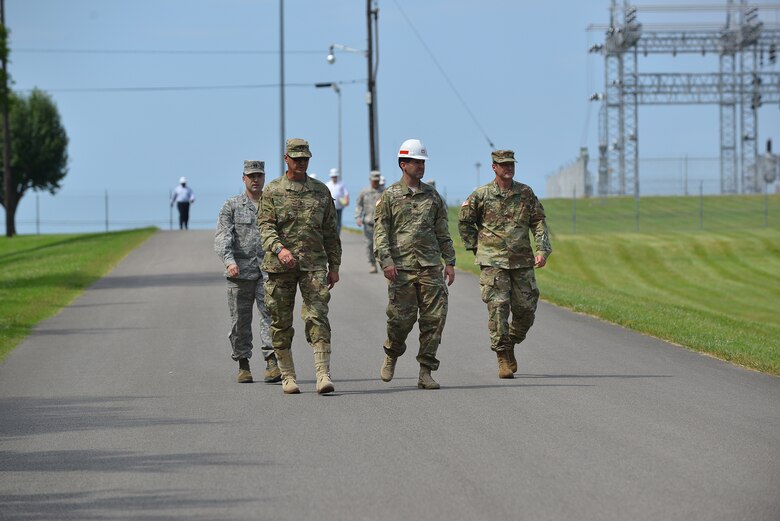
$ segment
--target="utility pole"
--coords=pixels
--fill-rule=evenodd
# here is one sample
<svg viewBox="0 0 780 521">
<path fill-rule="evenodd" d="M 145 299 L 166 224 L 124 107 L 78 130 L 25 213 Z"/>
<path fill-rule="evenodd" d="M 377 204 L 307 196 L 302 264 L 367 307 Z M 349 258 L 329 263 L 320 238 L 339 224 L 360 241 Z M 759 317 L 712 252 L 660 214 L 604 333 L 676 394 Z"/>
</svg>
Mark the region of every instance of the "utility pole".
<svg viewBox="0 0 780 521">
<path fill-rule="evenodd" d="M 7 65 L 8 51 L 8 32 L 6 28 L 5 19 L 4 0 L 0 0 L 0 22 L 2 33 L 2 42 L 0 42 L 2 48 L 0 51 L 2 63 L 2 92 L 0 95 L 2 105 L 3 129 L 3 143 L 4 189 L 5 199 L 4 203 L 6 214 L 6 237 L 13 237 L 15 234 L 14 217 L 14 209 L 15 205 L 14 198 L 13 182 L 11 174 L 10 145 L 9 98 Z"/>
<path fill-rule="evenodd" d="M 368 40 L 367 53 L 368 75 L 368 87 L 367 98 L 369 117 L 370 162 L 371 170 L 379 170 L 379 160 L 377 148 L 378 136 L 377 123 L 376 76 L 376 71 L 374 67 L 374 34 L 373 30 L 374 26 L 377 22 L 378 12 L 378 8 L 372 9 L 372 0 L 366 0 L 367 16 L 367 32 Z M 376 51 L 378 63 L 378 44 Z"/>
</svg>

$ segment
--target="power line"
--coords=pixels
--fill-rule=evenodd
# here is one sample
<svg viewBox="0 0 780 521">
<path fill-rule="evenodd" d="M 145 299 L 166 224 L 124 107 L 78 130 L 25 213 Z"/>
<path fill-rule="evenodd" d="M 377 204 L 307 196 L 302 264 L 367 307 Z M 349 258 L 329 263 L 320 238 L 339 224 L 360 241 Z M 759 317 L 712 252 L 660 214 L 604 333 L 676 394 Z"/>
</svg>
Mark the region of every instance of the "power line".
<svg viewBox="0 0 780 521">
<path fill-rule="evenodd" d="M 481 125 L 440 64 L 415 27 L 411 20 L 406 14 L 397 1 L 398 0 L 393 0 L 396 6 L 409 25 L 416 36 L 430 56 L 436 66 L 465 109 L 468 113 L 475 124 L 479 129 L 488 143 L 491 149 L 495 149 L 495 146 Z"/>
<path fill-rule="evenodd" d="M 129 87 L 60 88 L 48 89 L 38 89 L 47 92 L 73 93 L 85 92 L 142 92 L 165 91 L 189 91 L 222 90 L 257 89 L 268 88 L 277 88 L 281 85 L 277 83 L 273 84 L 255 84 L 233 85 L 191 86 L 179 86 Z M 287 83 L 284 87 L 316 87 L 316 83 Z M 336 82 L 330 82 L 341 85 L 360 83 L 364 83 L 366 79 L 358 79 Z M 30 92 L 34 89 L 18 89 L 17 92 Z"/>
<path fill-rule="evenodd" d="M 42 48 L 11 48 L 12 53 L 36 53 L 59 54 L 155 54 L 191 55 L 198 54 L 208 54 L 217 55 L 232 54 L 255 55 L 262 54 L 277 55 L 281 51 L 275 50 L 177 50 L 155 49 L 144 50 L 140 49 L 64 49 Z M 322 50 L 286 50 L 285 54 L 323 54 Z"/>
</svg>

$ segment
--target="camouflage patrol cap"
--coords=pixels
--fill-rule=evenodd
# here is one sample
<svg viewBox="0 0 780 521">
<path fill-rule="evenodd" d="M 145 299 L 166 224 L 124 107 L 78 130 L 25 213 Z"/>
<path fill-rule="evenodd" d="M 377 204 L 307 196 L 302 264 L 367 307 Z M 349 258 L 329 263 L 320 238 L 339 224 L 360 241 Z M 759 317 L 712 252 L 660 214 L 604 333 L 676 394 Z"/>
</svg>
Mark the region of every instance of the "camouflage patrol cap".
<svg viewBox="0 0 780 521">
<path fill-rule="evenodd" d="M 381 175 L 379 170 L 372 170 L 370 173 L 370 180 L 380 180 Z"/>
<path fill-rule="evenodd" d="M 514 155 L 514 151 L 510 150 L 496 150 L 492 152 L 492 161 L 496 163 L 505 163 L 512 162 L 516 163 Z"/>
<path fill-rule="evenodd" d="M 293 158 L 298 158 L 303 157 L 308 158 L 313 157 L 309 149 L 309 145 L 307 141 L 302 139 L 296 138 L 291 138 L 286 141 L 286 153 L 288 157 Z"/>
<path fill-rule="evenodd" d="M 255 173 L 265 174 L 264 161 L 252 160 L 244 160 L 244 166 L 243 171 L 244 175 Z"/>
</svg>

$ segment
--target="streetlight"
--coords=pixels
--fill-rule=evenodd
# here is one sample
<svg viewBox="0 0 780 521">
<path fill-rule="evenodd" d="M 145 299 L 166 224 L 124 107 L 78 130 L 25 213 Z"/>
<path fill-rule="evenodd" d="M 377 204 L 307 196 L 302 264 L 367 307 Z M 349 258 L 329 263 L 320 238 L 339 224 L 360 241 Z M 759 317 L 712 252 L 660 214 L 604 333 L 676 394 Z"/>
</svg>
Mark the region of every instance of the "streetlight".
<svg viewBox="0 0 780 521">
<path fill-rule="evenodd" d="M 338 165 L 339 175 L 343 176 L 342 163 L 342 121 L 341 98 L 341 91 L 337 83 L 329 82 L 331 83 L 319 83 L 315 84 L 315 87 L 320 88 L 332 88 L 338 97 Z"/>
<path fill-rule="evenodd" d="M 376 77 L 378 65 L 378 30 L 376 30 L 378 21 L 378 7 L 372 8 L 372 3 L 376 0 L 366 0 L 368 43 L 367 50 L 360 50 L 340 44 L 331 44 L 327 58 L 328 63 L 332 64 L 336 61 L 335 50 L 361 54 L 367 59 L 368 71 L 366 101 L 368 105 L 369 125 L 370 170 L 379 170 L 379 160 L 377 147 L 378 139 L 378 130 L 376 84 Z"/>
</svg>

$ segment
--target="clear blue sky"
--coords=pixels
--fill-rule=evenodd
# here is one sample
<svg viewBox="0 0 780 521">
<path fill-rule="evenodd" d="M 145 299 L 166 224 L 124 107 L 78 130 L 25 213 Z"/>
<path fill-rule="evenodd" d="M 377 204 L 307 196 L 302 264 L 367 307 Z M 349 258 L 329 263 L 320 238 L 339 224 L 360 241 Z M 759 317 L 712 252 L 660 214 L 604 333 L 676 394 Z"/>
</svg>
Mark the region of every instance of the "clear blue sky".
<svg viewBox="0 0 780 521">
<path fill-rule="evenodd" d="M 11 32 L 11 73 L 16 91 L 37 87 L 52 93 L 70 138 L 70 164 L 60 197 L 71 202 L 85 195 L 84 205 L 92 205 L 104 191 L 127 200 L 112 202 L 112 212 L 129 212 L 152 219 L 169 214 L 164 200 L 183 174 L 199 197 L 192 215 L 199 227 L 212 226 L 222 199 L 240 191 L 243 159 L 265 159 L 270 179 L 279 174 L 279 0 L 6 0 L 6 19 Z M 609 0 L 528 1 L 524 0 L 379 0 L 379 35 L 378 110 L 381 169 L 390 182 L 399 177 L 395 156 L 403 139 L 421 138 L 431 153 L 426 174 L 451 201 L 464 199 L 476 185 L 476 162 L 482 163 L 481 184 L 492 178 L 486 134 L 498 148 L 514 148 L 519 161 L 517 178 L 545 196 L 544 177 L 575 158 L 581 145 L 590 148 L 592 172 L 596 171 L 599 105 L 588 101 L 589 94 L 603 89 L 603 57 L 586 52 L 591 44 L 603 41 L 602 33 L 585 31 L 590 23 L 607 23 Z M 314 156 L 309 169 L 323 179 L 337 163 L 337 95 L 330 90 L 313 88 L 315 82 L 342 82 L 344 180 L 354 197 L 366 183 L 369 169 L 367 112 L 365 102 L 366 61 L 362 56 L 341 52 L 332 66 L 324 60 L 330 43 L 366 49 L 365 0 L 285 0 L 286 90 L 286 135 L 309 139 Z M 718 107 L 694 107 L 639 107 L 640 153 L 643 157 L 719 156 Z M 640 63 L 641 72 L 691 69 L 717 71 L 717 56 L 666 58 Z M 773 136 L 780 146 L 780 110 L 765 105 L 759 117 L 760 143 Z M 68 89 L 243 86 L 267 87 L 186 90 L 74 91 Z M 75 53 L 71 50 L 112 51 L 262 51 L 266 53 Z M 27 194 L 19 217 L 32 215 L 34 195 Z M 479 124 L 474 121 L 435 63 L 441 66 Z M 437 61 L 433 60 L 398 7 L 409 17 Z M 761 14 L 764 20 L 776 23 L 777 12 Z M 698 14 L 697 19 L 713 20 L 712 15 Z"/>
</svg>

